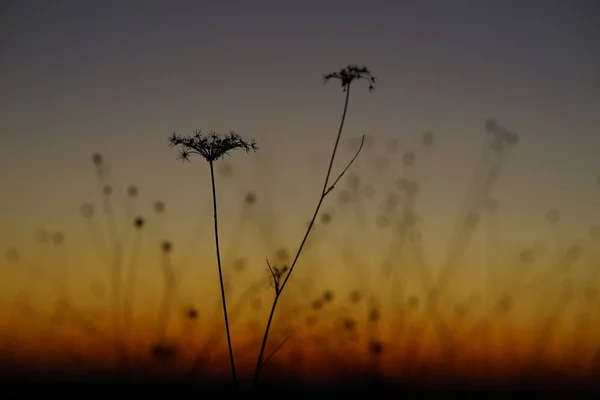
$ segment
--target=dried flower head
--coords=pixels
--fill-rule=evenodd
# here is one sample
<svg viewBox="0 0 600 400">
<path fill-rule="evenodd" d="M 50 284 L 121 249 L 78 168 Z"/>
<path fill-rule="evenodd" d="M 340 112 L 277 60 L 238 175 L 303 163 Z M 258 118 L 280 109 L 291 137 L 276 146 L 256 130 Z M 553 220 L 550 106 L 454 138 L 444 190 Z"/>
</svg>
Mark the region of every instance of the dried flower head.
<svg viewBox="0 0 600 400">
<path fill-rule="evenodd" d="M 139 216 L 134 219 L 134 224 L 135 228 L 139 229 L 143 227 L 145 221 L 144 221 L 143 217 Z"/>
<path fill-rule="evenodd" d="M 191 320 L 193 320 L 197 319 L 198 315 L 198 311 L 193 307 L 188 307 L 186 311 L 187 318 Z"/>
<path fill-rule="evenodd" d="M 166 206 L 164 202 L 162 201 L 156 201 L 154 204 L 154 208 L 155 212 L 159 213 L 163 213 L 165 210 Z"/>
<path fill-rule="evenodd" d="M 368 82 L 368 90 L 373 92 L 376 82 L 377 78 L 373 76 L 366 66 L 360 67 L 354 64 L 351 64 L 341 69 L 340 71 L 327 74 L 323 77 L 325 83 L 331 79 L 338 79 L 341 81 L 341 85 L 344 92 L 348 88 L 353 81 L 364 79 Z"/>
<path fill-rule="evenodd" d="M 421 141 L 422 145 L 426 147 L 430 147 L 434 145 L 435 141 L 435 135 L 433 132 L 429 131 L 424 133 L 421 136 Z"/>
<path fill-rule="evenodd" d="M 253 205 L 256 201 L 256 194 L 253 192 L 248 192 L 245 197 L 245 203 L 249 205 Z"/>
<path fill-rule="evenodd" d="M 94 165 L 98 166 L 102 165 L 103 161 L 103 158 L 101 154 L 99 153 L 94 153 L 92 157 L 92 161 Z"/>
<path fill-rule="evenodd" d="M 132 185 L 131 184 L 128 188 L 128 196 L 131 197 L 136 197 L 139 191 L 137 187 L 138 186 Z"/>
<path fill-rule="evenodd" d="M 85 218 L 89 218 L 93 216 L 95 211 L 94 206 L 88 203 L 86 203 L 81 206 L 80 211 L 83 217 Z"/>
<path fill-rule="evenodd" d="M 58 246 L 63 244 L 65 240 L 64 234 L 61 232 L 57 231 L 52 234 L 52 240 L 53 244 Z"/>
<path fill-rule="evenodd" d="M 170 147 L 181 146 L 179 159 L 183 161 L 189 161 L 190 155 L 197 154 L 205 158 L 206 161 L 212 162 L 217 160 L 232 150 L 241 149 L 248 153 L 257 150 L 257 146 L 255 140 L 246 141 L 238 134 L 232 131 L 225 135 L 221 135 L 213 131 L 207 134 L 202 133 L 200 130 L 195 130 L 191 136 L 183 136 L 173 133 L 169 139 L 170 143 Z"/>
<path fill-rule="evenodd" d="M 19 250 L 17 248 L 11 247 L 13 248 L 9 248 L 6 252 L 6 259 L 10 262 L 16 262 L 19 260 L 20 256 Z"/>
</svg>

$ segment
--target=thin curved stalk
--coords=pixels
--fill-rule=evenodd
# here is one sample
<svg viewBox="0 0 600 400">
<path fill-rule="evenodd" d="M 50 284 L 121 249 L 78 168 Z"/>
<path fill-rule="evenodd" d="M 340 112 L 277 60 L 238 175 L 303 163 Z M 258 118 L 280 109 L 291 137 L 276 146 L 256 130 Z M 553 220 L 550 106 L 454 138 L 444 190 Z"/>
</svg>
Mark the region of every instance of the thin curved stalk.
<svg viewBox="0 0 600 400">
<path fill-rule="evenodd" d="M 213 161 L 209 162 L 210 167 L 213 199 L 214 219 L 215 245 L 219 276 L 221 295 L 226 331 L 231 369 L 235 388 L 238 389 L 238 383 L 231 340 L 230 330 L 228 316 L 225 291 L 223 278 L 219 245 L 218 224 L 218 219 L 217 204 L 215 182 Z"/>
<path fill-rule="evenodd" d="M 362 148 L 362 143 L 358 151 L 348 165 L 330 187 L 328 186 L 335 157 L 344 125 L 348 107 L 350 95 L 350 84 L 347 84 L 346 91 L 345 102 L 340 124 L 328 168 L 322 191 L 314 213 L 291 265 L 288 272 L 280 286 L 276 288 L 275 296 L 273 302 L 268 319 L 257 361 L 253 381 L 253 386 L 256 387 L 262 367 L 265 365 L 264 358 L 265 349 L 274 315 L 282 292 L 288 281 L 292 273 L 302 251 L 312 229 L 324 200 L 358 155 Z"/>
</svg>

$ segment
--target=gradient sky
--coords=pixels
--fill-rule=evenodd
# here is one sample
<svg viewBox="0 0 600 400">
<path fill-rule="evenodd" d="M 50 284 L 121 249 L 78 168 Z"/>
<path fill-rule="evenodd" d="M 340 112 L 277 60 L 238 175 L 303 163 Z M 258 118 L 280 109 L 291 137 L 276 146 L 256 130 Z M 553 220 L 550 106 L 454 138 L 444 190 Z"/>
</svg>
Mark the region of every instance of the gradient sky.
<svg viewBox="0 0 600 400">
<path fill-rule="evenodd" d="M 107 282 L 79 209 L 86 201 L 101 205 L 91 154 L 101 153 L 111 169 L 115 191 L 121 199 L 130 183 L 140 187 L 140 213 L 147 217 L 139 278 L 139 325 L 154 328 L 162 286 L 162 267 L 158 244 L 166 238 L 174 242 L 173 257 L 183 258 L 184 242 L 206 245 L 189 264 L 179 306 L 203 304 L 212 310 L 217 297 L 208 166 L 199 158 L 183 166 L 166 140 L 173 131 L 188 135 L 195 128 L 225 132 L 231 129 L 259 143 L 257 154 L 236 153 L 224 161 L 233 166 L 233 178 L 218 177 L 222 248 L 228 269 L 240 253 L 249 257 L 254 276 L 228 280 L 228 296 L 266 276 L 265 260 L 282 247 L 294 253 L 316 202 L 345 98 L 337 81 L 324 86 L 322 76 L 352 63 L 366 64 L 379 79 L 373 94 L 360 82 L 354 86 L 336 168 L 340 170 L 351 156 L 347 141 L 367 134 L 374 145 L 365 149 L 351 169 L 383 194 L 404 173 L 421 183 L 418 205 L 426 264 L 440 267 L 469 186 L 476 172 L 484 173 L 491 163 L 479 160 L 487 138 L 483 123 L 490 117 L 520 135 L 518 145 L 508 158 L 493 192 L 500 205 L 472 244 L 485 252 L 487 238 L 504 269 L 508 286 L 520 279 L 519 250 L 540 240 L 552 248 L 562 233 L 568 246 L 572 239 L 586 238 L 585 251 L 593 247 L 587 237 L 591 226 L 600 224 L 600 2 L 592 0 L 498 0 L 298 1 L 17 0 L 0 2 L 0 251 L 16 246 L 28 261 L 67 266 L 57 249 L 35 243 L 34 233 L 41 228 L 66 234 L 74 302 L 106 311 L 107 298 L 97 294 L 97 282 Z M 362 231 L 352 224 L 352 211 L 337 205 L 335 191 L 322 208 L 334 216 L 330 227 L 317 226 L 312 249 L 303 256 L 291 294 L 282 300 L 283 306 L 309 305 L 314 297 L 298 296 L 313 278 L 314 291 L 347 292 L 366 282 L 391 240 L 372 226 Z M 47 275 L 29 276 L 27 269 L 16 271 L 3 256 L 0 289 L 7 289 L 16 301 L 25 301 L 19 290 L 27 284 L 36 306 L 51 311 L 57 294 Z M 422 295 L 416 282 L 421 277 L 413 271 L 403 276 L 403 293 L 391 282 L 391 296 Z M 243 219 L 242 199 L 249 190 L 258 195 L 254 221 L 266 236 Z M 386 144 L 397 139 L 401 152 L 416 151 L 415 171 L 402 167 L 401 154 L 389 154 Z M 560 229 L 552 230 L 545 218 L 551 207 L 562 211 Z M 156 199 L 166 201 L 168 221 L 160 221 L 151 208 Z M 429 130 L 437 135 L 434 148 L 425 149 L 418 138 Z M 522 321 L 530 322 L 539 310 L 525 305 L 519 310 Z M 600 253 L 587 252 L 579 264 L 592 268 Z M 559 279 L 539 293 L 546 301 L 552 289 L 562 297 Z M 389 172 L 379 174 L 373 166 L 388 156 Z M 261 327 L 267 312 L 248 314 Z M 340 248 L 355 251 L 340 262 Z M 371 219 L 376 217 L 379 204 L 370 203 Z M 591 283 L 581 274 L 577 290 Z M 412 259 L 401 267 L 422 266 Z M 492 238 L 498 228 L 505 242 Z M 0 322 L 13 327 L 6 313 Z M 38 328 L 21 328 L 37 335 Z M 542 267 L 555 267 L 553 258 Z"/>
<path fill-rule="evenodd" d="M 432 130 L 438 138 L 431 158 L 423 200 L 424 214 L 437 223 L 429 234 L 437 244 L 445 241 L 477 162 L 486 135 L 482 123 L 491 116 L 521 136 L 497 190 L 505 211 L 516 217 L 527 242 L 541 231 L 525 231 L 529 223 L 539 223 L 543 233 L 545 212 L 552 207 L 560 208 L 576 234 L 585 233 L 600 199 L 596 182 L 600 167 L 597 155 L 600 148 L 600 31 L 597 23 L 600 11 L 596 1 L 430 1 L 363 2 L 351 1 L 78 1 L 2 1 L 0 31 L 0 170 L 2 193 L 0 212 L 2 245 L 17 245 L 31 241 L 32 232 L 40 227 L 70 231 L 80 222 L 78 207 L 85 201 L 97 199 L 91 155 L 100 151 L 111 165 L 122 187 L 135 182 L 142 190 L 148 204 L 160 198 L 173 205 L 174 219 L 188 228 L 187 218 L 207 192 L 199 190 L 209 174 L 202 163 L 181 166 L 166 143 L 170 132 L 189 133 L 195 128 L 237 131 L 259 141 L 259 155 L 233 157 L 241 166 L 270 163 L 271 178 L 245 167 L 247 185 L 264 185 L 268 178 L 282 183 L 274 191 L 310 201 L 309 206 L 294 206 L 301 221 L 307 219 L 322 178 L 308 167 L 315 155 L 325 157 L 334 138 L 344 97 L 337 82 L 323 87 L 321 75 L 351 63 L 367 64 L 380 81 L 373 94 L 358 86 L 354 89 L 344 138 L 369 134 L 378 142 L 372 151 L 384 154 L 386 140 L 397 137 L 403 150 L 418 147 L 418 134 Z M 356 164 L 356 171 L 366 168 L 368 155 Z M 295 228 L 292 241 L 296 243 L 299 232 Z"/>
</svg>

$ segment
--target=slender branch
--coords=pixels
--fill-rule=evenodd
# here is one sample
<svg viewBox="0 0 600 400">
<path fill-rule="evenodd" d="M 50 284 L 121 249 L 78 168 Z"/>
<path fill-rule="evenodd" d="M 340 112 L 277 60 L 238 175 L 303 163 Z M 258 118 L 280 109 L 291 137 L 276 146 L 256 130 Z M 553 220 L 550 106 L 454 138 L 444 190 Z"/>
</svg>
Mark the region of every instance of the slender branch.
<svg viewBox="0 0 600 400">
<path fill-rule="evenodd" d="M 266 358 L 263 362 L 263 366 L 265 366 L 272 357 L 276 354 L 278 350 L 280 350 L 283 346 L 290 338 L 290 336 L 286 336 L 286 337 Z"/>
<path fill-rule="evenodd" d="M 322 191 L 312 218 L 286 276 L 276 292 L 275 297 L 270 312 L 258 357 L 252 386 L 257 387 L 258 379 L 261 369 L 265 366 L 264 358 L 264 354 L 273 318 L 280 296 L 290 277 L 313 227 L 325 197 L 328 193 L 328 185 L 335 157 L 344 125 L 347 112 L 350 94 L 350 90 L 351 82 L 346 85 L 346 93 L 344 107 L 339 128 L 329 164 Z M 336 183 L 339 179 L 339 176 L 335 181 Z M 343 174 L 346 170 L 341 173 Z"/>
<path fill-rule="evenodd" d="M 238 389 L 238 383 L 234 360 L 229 324 L 226 301 L 225 291 L 222 270 L 219 245 L 218 226 L 218 219 L 217 204 L 215 182 L 213 161 L 209 161 L 211 176 L 212 190 L 213 198 L 214 220 L 215 244 L 219 276 L 221 295 L 226 331 L 231 369 L 235 388 Z"/>
<path fill-rule="evenodd" d="M 300 255 L 315 222 L 326 194 L 333 164 L 343 129 L 347 112 L 350 95 L 350 84 L 348 84 L 346 88 L 346 97 L 340 125 L 333 150 L 321 195 L 314 213 L 308 228 L 291 265 L 289 271 L 280 287 L 280 291 L 282 291 L 288 281 Z"/>
<path fill-rule="evenodd" d="M 277 294 L 280 290 L 279 285 L 279 278 L 271 266 L 268 260 L 268 258 L 266 261 L 273 280 L 275 291 Z"/>
<path fill-rule="evenodd" d="M 362 135 L 361 142 L 359 148 L 351 160 L 347 165 L 345 168 L 333 183 L 327 190 L 324 194 L 324 196 L 328 195 L 334 188 L 335 186 L 347 171 L 351 165 L 352 165 L 362 149 L 364 144 L 365 137 L 366 136 Z"/>
</svg>

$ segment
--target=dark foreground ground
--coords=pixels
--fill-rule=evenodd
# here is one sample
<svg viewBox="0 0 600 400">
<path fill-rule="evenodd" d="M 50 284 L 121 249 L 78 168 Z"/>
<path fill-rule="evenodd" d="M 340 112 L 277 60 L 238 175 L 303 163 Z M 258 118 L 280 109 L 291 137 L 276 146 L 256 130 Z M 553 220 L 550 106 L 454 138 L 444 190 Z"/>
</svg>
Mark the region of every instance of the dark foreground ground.
<svg viewBox="0 0 600 400">
<path fill-rule="evenodd" d="M 463 399 L 467 398 L 508 399 L 514 396 L 525 396 L 524 398 L 545 398 L 600 399 L 600 376 L 597 382 L 560 382 L 560 379 L 531 381 L 509 384 L 442 383 L 411 380 L 404 382 L 376 381 L 360 377 L 351 377 L 340 382 L 330 383 L 302 382 L 286 382 L 272 379 L 268 382 L 263 382 L 259 391 L 253 392 L 246 388 L 241 389 L 239 397 L 252 398 L 308 398 L 313 399 L 328 398 L 357 399 L 380 398 L 406 399 L 423 398 Z M 126 381 L 103 373 L 56 373 L 20 370 L 3 370 L 0 380 L 0 399 L 32 399 L 46 397 L 85 399 L 161 399 L 194 398 L 199 399 L 236 397 L 228 382 L 189 381 L 155 376 Z M 249 383 L 245 382 L 243 386 L 248 387 Z"/>
</svg>

